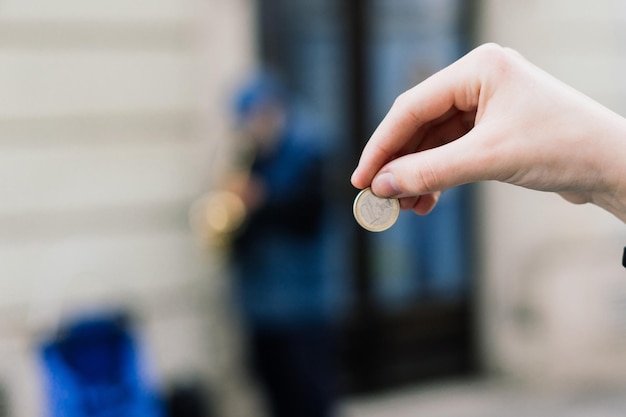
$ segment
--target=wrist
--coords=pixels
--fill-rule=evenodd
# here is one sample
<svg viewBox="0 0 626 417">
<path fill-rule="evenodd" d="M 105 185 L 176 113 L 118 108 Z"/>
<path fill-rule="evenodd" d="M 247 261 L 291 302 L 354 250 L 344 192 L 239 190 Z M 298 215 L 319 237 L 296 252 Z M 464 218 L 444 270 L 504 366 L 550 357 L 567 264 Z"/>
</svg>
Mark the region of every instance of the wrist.
<svg viewBox="0 0 626 417">
<path fill-rule="evenodd" d="M 610 146 L 606 147 L 607 153 L 603 161 L 603 170 L 604 184 L 593 197 L 592 202 L 611 213 L 621 220 L 626 224 L 626 119 L 622 119 L 613 135 L 608 137 L 610 141 Z"/>
<path fill-rule="evenodd" d="M 603 208 L 615 216 L 623 222 L 626 223 L 626 182 L 622 182 L 622 184 L 617 186 L 614 192 L 607 194 L 598 198 L 597 205 Z"/>
</svg>

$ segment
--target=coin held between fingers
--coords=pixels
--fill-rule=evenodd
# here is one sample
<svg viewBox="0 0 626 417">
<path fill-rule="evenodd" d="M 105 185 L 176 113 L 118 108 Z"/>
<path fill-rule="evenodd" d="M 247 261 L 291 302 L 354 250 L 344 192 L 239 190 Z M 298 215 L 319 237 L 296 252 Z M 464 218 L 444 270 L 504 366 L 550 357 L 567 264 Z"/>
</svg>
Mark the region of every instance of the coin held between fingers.
<svg viewBox="0 0 626 417">
<path fill-rule="evenodd" d="M 369 187 L 359 192 L 354 201 L 353 208 L 353 214 L 358 223 L 365 229 L 374 232 L 380 232 L 389 229 L 396 221 L 400 212 L 400 205 L 398 199 L 381 198 L 374 195 Z"/>
</svg>

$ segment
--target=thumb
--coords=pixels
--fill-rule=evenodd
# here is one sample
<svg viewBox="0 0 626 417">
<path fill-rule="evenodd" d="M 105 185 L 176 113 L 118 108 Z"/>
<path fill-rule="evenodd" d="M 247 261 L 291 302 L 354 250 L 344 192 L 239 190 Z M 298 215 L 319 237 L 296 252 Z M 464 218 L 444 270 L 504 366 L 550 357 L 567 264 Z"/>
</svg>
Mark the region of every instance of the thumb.
<svg viewBox="0 0 626 417">
<path fill-rule="evenodd" d="M 372 190 L 377 196 L 398 198 L 423 195 L 445 190 L 452 187 L 472 182 L 488 179 L 495 164 L 488 162 L 490 150 L 476 146 L 476 137 L 481 133 L 477 126 L 464 136 L 450 143 L 434 148 L 402 156 L 383 166 L 371 183 Z"/>
</svg>

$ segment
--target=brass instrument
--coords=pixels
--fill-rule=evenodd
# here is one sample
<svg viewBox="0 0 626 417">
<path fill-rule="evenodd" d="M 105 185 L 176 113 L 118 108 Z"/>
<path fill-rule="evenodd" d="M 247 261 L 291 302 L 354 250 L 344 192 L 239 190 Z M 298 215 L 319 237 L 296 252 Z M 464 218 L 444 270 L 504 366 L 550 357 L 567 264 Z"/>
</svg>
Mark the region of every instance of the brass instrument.
<svg viewBox="0 0 626 417">
<path fill-rule="evenodd" d="M 226 248 L 231 244 L 233 239 L 241 229 L 247 217 L 247 208 L 241 196 L 225 187 L 215 190 L 209 191 L 194 201 L 190 209 L 189 218 L 192 229 L 203 245 L 213 248 Z M 245 147 L 239 154 L 233 172 L 245 179 L 250 178 L 250 172 L 254 158 L 254 153 L 251 148 Z"/>
<path fill-rule="evenodd" d="M 202 241 L 210 246 L 217 247 L 224 247 L 230 244 L 235 233 L 242 225 L 246 217 L 246 209 L 241 197 L 232 192 L 224 190 L 217 190 L 206 194 L 195 201 L 190 210 L 190 218 L 192 226 L 195 232 L 199 234 Z"/>
</svg>

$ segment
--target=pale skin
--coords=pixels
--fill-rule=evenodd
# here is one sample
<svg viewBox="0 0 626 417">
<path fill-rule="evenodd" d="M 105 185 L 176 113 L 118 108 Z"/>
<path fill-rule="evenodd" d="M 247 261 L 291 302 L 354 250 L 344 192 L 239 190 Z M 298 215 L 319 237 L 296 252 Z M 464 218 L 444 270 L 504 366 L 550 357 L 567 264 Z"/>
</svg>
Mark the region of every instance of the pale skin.
<svg viewBox="0 0 626 417">
<path fill-rule="evenodd" d="M 626 119 L 556 79 L 527 61 L 515 51 L 492 43 L 477 48 L 456 62 L 399 96 L 366 145 L 352 177 L 352 184 L 358 188 L 370 187 L 377 196 L 399 198 L 402 209 L 412 209 L 418 214 L 425 215 L 434 208 L 442 191 L 458 185 L 480 181 L 494 180 L 542 191 L 556 192 L 572 203 L 591 203 L 603 208 L 626 223 Z"/>
</svg>

